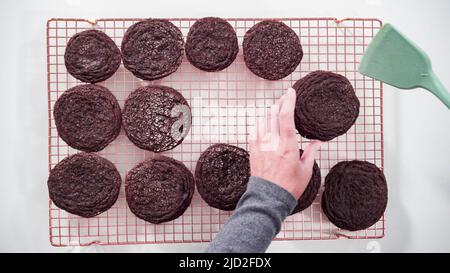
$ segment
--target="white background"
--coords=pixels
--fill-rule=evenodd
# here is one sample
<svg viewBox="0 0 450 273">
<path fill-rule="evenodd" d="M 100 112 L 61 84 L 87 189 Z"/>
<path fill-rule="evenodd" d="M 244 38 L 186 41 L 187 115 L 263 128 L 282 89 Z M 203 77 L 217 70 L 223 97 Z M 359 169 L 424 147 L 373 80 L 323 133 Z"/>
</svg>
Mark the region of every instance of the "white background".
<svg viewBox="0 0 450 273">
<path fill-rule="evenodd" d="M 379 0 L 323 1 L 316 0 L 302 1 L 260 0 L 256 1 L 240 0 L 202 1 L 186 0 L 177 2 L 168 0 L 120 1 L 67 0 L 51 1 L 12 1 L 0 0 L 0 84 L 1 95 L 0 118 L 0 248 L 0 252 L 36 251 L 40 252 L 49 251 L 151 252 L 198 252 L 205 249 L 206 244 L 182 244 L 76 248 L 52 248 L 48 239 L 48 198 L 46 186 L 47 172 L 47 106 L 45 26 L 47 19 L 54 17 L 71 17 L 91 19 L 110 17 L 202 17 L 206 16 L 237 17 L 375 17 L 392 23 L 424 49 L 431 57 L 435 71 L 446 86 L 450 88 L 450 18 L 450 1 L 445 0 L 411 1 Z M 386 238 L 379 240 L 292 241 L 274 242 L 267 251 L 276 252 L 359 252 L 382 251 L 387 252 L 450 251 L 450 111 L 429 93 L 423 90 L 401 91 L 385 85 L 384 99 L 385 172 L 389 187 L 389 201 L 386 215 L 387 223 Z"/>
</svg>

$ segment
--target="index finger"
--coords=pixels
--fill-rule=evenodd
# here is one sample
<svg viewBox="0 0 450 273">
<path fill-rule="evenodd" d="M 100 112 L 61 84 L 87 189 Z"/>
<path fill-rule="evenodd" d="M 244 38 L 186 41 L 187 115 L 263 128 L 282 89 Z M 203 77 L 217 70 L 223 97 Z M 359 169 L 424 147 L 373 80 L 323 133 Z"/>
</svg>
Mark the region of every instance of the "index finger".
<svg viewBox="0 0 450 273">
<path fill-rule="evenodd" d="M 284 141 L 291 138 L 295 138 L 295 128 L 294 115 L 296 99 L 296 92 L 293 88 L 289 88 L 283 99 L 282 103 L 280 107 L 279 120 L 280 135 L 280 139 Z"/>
</svg>

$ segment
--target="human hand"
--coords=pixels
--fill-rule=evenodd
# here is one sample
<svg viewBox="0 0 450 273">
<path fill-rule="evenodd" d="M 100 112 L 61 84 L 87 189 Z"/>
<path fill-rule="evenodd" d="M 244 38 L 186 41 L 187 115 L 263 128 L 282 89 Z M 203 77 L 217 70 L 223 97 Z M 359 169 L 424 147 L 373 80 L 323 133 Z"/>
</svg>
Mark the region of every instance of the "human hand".
<svg viewBox="0 0 450 273">
<path fill-rule="evenodd" d="M 254 134 L 250 140 L 250 163 L 251 175 L 265 179 L 283 188 L 289 192 L 297 199 L 302 195 L 311 178 L 315 155 L 322 143 L 319 141 L 312 141 L 305 149 L 300 159 L 299 150 L 295 130 L 294 116 L 296 97 L 295 89 L 289 88 L 287 92 L 271 107 L 269 112 L 264 119 L 259 121 Z"/>
</svg>

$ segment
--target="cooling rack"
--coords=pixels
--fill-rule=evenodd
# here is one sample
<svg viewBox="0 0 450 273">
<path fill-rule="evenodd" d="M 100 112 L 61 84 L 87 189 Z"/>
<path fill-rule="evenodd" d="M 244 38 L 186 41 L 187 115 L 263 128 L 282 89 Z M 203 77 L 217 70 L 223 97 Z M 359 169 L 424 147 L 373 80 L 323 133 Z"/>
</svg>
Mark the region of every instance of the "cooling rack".
<svg viewBox="0 0 450 273">
<path fill-rule="evenodd" d="M 213 143 L 224 142 L 247 149 L 249 132 L 254 124 L 255 118 L 263 116 L 266 109 L 289 87 L 297 80 L 314 70 L 327 70 L 345 75 L 351 82 L 360 101 L 360 114 L 354 126 L 344 135 L 324 144 L 316 160 L 321 169 L 322 186 L 315 201 L 308 209 L 287 218 L 275 240 L 319 240 L 343 238 L 363 239 L 384 237 L 385 228 L 384 217 L 371 227 L 365 230 L 353 232 L 342 230 L 331 224 L 321 210 L 320 200 L 323 189 L 323 181 L 330 168 L 339 161 L 357 159 L 369 161 L 383 169 L 383 122 L 382 83 L 359 74 L 357 69 L 365 48 L 382 25 L 381 21 L 374 19 L 295 18 L 276 18 L 287 24 L 299 35 L 304 52 L 303 61 L 292 74 L 280 81 L 266 81 L 255 76 L 246 67 L 243 59 L 241 43 L 245 32 L 263 18 L 228 18 L 229 22 L 237 32 L 240 46 L 239 54 L 233 64 L 221 72 L 207 73 L 194 68 L 185 58 L 177 71 L 171 75 L 160 80 L 149 82 L 139 80 L 121 66 L 113 77 L 101 83 L 112 91 L 122 107 L 125 99 L 132 90 L 147 84 L 161 84 L 170 86 L 180 91 L 190 103 L 193 116 L 192 128 L 183 143 L 174 149 L 163 153 L 183 162 L 189 169 L 194 170 L 199 154 Z M 231 213 L 218 210 L 207 205 L 196 192 L 190 206 L 182 216 L 173 221 L 157 225 L 136 218 L 127 207 L 123 184 L 118 200 L 112 208 L 96 217 L 87 219 L 62 211 L 49 200 L 49 236 L 52 246 L 88 245 L 92 244 L 111 245 L 195 242 L 207 242 L 212 240 Z M 81 83 L 67 73 L 64 63 L 64 53 L 67 42 L 75 33 L 88 29 L 95 28 L 103 31 L 112 38 L 119 47 L 124 33 L 128 27 L 142 19 L 100 19 L 95 21 L 62 18 L 47 21 L 48 107 L 48 166 L 49 170 L 65 157 L 79 151 L 71 148 L 59 138 L 52 113 L 55 102 L 64 91 Z M 127 171 L 146 158 L 151 157 L 152 153 L 139 149 L 129 141 L 122 130 L 118 138 L 99 154 L 111 160 L 117 167 L 123 179 Z M 185 38 L 195 18 L 174 18 L 169 20 L 179 27 Z M 303 147 L 310 141 L 298 136 L 299 145 Z"/>
</svg>

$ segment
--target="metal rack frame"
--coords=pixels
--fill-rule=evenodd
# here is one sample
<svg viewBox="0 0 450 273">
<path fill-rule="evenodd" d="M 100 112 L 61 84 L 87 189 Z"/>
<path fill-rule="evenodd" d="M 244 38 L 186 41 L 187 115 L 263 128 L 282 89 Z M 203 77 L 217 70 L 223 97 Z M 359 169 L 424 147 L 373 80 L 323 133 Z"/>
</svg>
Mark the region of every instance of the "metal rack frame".
<svg viewBox="0 0 450 273">
<path fill-rule="evenodd" d="M 304 51 L 303 61 L 292 74 L 279 81 L 266 81 L 255 76 L 246 68 L 242 54 L 242 39 L 248 29 L 265 18 L 226 18 L 237 32 L 240 46 L 240 51 L 234 63 L 224 71 L 211 73 L 203 72 L 190 65 L 186 58 L 176 72 L 160 80 L 149 82 L 139 80 L 121 66 L 114 76 L 101 84 L 110 89 L 117 98 L 122 108 L 125 99 L 132 90 L 147 84 L 161 84 L 170 86 L 180 91 L 190 103 L 193 114 L 193 122 L 191 130 L 182 144 L 165 154 L 181 161 L 193 171 L 200 153 L 213 143 L 224 142 L 247 148 L 248 134 L 256 118 L 262 116 L 266 107 L 270 106 L 281 94 L 297 80 L 314 70 L 327 70 L 345 75 L 353 85 L 361 103 L 360 115 L 354 126 L 344 135 L 324 144 L 316 160 L 320 167 L 323 180 L 329 169 L 339 161 L 355 159 L 366 160 L 384 168 L 383 127 L 383 100 L 382 83 L 358 74 L 357 68 L 365 48 L 382 25 L 379 19 L 291 18 L 274 18 L 287 24 L 299 35 Z M 185 213 L 176 220 L 158 225 L 147 223 L 133 215 L 127 206 L 123 186 L 118 200 L 112 208 L 97 217 L 86 219 L 65 212 L 49 201 L 49 234 L 51 244 L 55 246 L 88 245 L 92 244 L 113 245 L 151 243 L 206 242 L 211 241 L 231 213 L 209 207 L 195 192 L 192 203 Z M 47 24 L 48 112 L 48 165 L 49 171 L 63 158 L 78 151 L 67 146 L 58 136 L 52 113 L 55 101 L 67 89 L 81 83 L 67 73 L 64 63 L 65 46 L 72 35 L 86 29 L 97 28 L 103 31 L 113 39 L 119 47 L 124 33 L 129 26 L 142 19 L 134 18 L 88 20 L 87 19 L 50 19 Z M 384 217 L 373 226 L 365 230 L 354 232 L 342 230 L 332 225 L 323 214 L 320 205 L 321 189 L 312 206 L 305 210 L 287 218 L 275 240 L 311 240 L 336 239 L 341 237 L 361 239 L 384 237 L 385 223 Z M 118 138 L 98 154 L 114 162 L 123 178 L 129 169 L 152 154 L 136 147 L 128 140 L 122 130 Z M 171 18 L 170 21 L 179 27 L 185 38 L 190 27 L 197 19 L 191 18 Z M 309 140 L 298 137 L 300 146 L 307 144 Z"/>
</svg>

